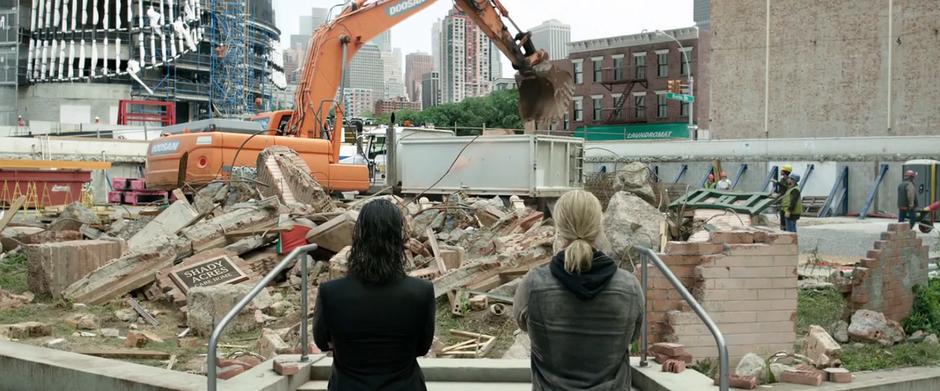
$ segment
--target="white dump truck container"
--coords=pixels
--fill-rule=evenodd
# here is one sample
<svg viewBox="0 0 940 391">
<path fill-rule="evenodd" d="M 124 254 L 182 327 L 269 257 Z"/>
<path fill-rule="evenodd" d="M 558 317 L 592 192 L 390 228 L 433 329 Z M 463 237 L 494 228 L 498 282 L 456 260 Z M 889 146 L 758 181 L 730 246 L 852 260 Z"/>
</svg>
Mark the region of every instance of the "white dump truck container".
<svg viewBox="0 0 940 391">
<path fill-rule="evenodd" d="M 397 150 L 400 170 L 401 192 L 408 194 L 448 194 L 461 190 L 474 195 L 516 195 L 526 197 L 550 198 L 557 197 L 570 190 L 582 188 L 583 139 L 570 137 L 531 135 L 508 135 L 503 136 L 409 138 L 401 140 Z"/>
</svg>

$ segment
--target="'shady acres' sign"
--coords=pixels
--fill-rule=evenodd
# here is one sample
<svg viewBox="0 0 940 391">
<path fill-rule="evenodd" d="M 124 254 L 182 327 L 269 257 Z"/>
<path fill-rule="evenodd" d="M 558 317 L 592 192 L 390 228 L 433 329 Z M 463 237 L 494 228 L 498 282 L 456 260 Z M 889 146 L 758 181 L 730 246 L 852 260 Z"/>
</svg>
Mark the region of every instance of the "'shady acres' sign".
<svg viewBox="0 0 940 391">
<path fill-rule="evenodd" d="M 191 288 L 196 287 L 210 286 L 228 283 L 235 283 L 247 280 L 249 277 L 236 266 L 228 257 L 223 255 L 193 265 L 189 265 L 171 270 L 170 276 L 183 292 L 187 293 Z"/>
</svg>

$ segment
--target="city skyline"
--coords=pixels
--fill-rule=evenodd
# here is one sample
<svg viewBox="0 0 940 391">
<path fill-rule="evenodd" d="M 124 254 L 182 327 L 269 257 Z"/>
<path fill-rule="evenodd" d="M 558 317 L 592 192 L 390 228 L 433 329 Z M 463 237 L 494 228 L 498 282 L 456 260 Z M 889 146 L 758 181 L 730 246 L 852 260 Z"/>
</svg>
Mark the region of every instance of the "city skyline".
<svg viewBox="0 0 940 391">
<path fill-rule="evenodd" d="M 638 33 L 644 30 L 669 29 L 693 26 L 692 0 L 665 0 L 657 2 L 626 2 L 614 0 L 595 0 L 591 3 L 597 7 L 572 7 L 571 1 L 553 0 L 502 0 L 514 21 L 522 28 L 532 28 L 547 20 L 556 19 L 571 26 L 571 40 L 575 41 L 612 36 Z M 436 20 L 444 17 L 452 6 L 451 2 L 440 1 L 391 29 L 391 46 L 401 48 L 404 55 L 421 51 L 432 54 L 431 26 Z M 329 8 L 336 4 L 336 0 L 275 0 L 277 25 L 281 31 L 281 47 L 288 47 L 290 35 L 299 33 L 299 22 L 296 10 L 309 10 L 313 7 Z M 500 54 L 502 68 L 508 70 L 512 69 L 507 59 Z M 338 13 L 338 9 L 333 11 L 334 16 Z M 597 12 L 601 8 L 605 12 Z M 311 11 L 302 11 L 306 14 Z"/>
</svg>

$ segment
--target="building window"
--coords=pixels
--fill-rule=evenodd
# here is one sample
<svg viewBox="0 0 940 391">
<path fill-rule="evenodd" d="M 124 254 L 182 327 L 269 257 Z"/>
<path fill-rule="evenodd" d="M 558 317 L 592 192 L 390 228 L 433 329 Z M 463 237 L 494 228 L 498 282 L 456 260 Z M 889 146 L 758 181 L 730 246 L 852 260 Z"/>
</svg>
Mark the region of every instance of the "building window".
<svg viewBox="0 0 940 391">
<path fill-rule="evenodd" d="M 593 65 L 593 74 L 594 79 L 593 79 L 595 83 L 599 83 L 602 82 L 602 59 L 599 59 L 592 61 Z"/>
<path fill-rule="evenodd" d="M 664 118 L 667 116 L 668 110 L 667 102 L 665 94 L 657 94 L 657 118 Z"/>
<path fill-rule="evenodd" d="M 613 80 L 616 81 L 624 80 L 623 73 L 624 62 L 622 57 L 613 59 Z"/>
<path fill-rule="evenodd" d="M 688 117 L 688 114 L 689 104 L 684 102 L 681 102 L 680 111 L 680 115 L 683 117 Z"/>
<path fill-rule="evenodd" d="M 602 116 L 602 98 L 594 98 L 592 99 L 593 111 L 593 120 L 596 121 L 600 121 Z"/>
<path fill-rule="evenodd" d="M 582 84 L 583 82 L 583 63 L 581 62 L 574 62 L 573 65 L 573 70 L 574 80 L 575 84 Z"/>
<path fill-rule="evenodd" d="M 646 54 L 636 55 L 634 57 L 635 75 L 635 79 L 646 79 Z"/>
<path fill-rule="evenodd" d="M 563 117 L 563 129 L 568 130 L 569 128 L 569 117 L 568 113 L 565 113 Z"/>
<path fill-rule="evenodd" d="M 689 71 L 690 69 L 689 65 L 693 59 L 692 56 L 692 52 L 691 48 L 680 52 L 681 56 L 681 66 L 680 70 L 682 75 L 686 76 L 689 75 Z"/>
<path fill-rule="evenodd" d="M 638 119 L 645 119 L 646 110 L 645 99 L 645 95 L 634 95 L 635 118 Z"/>
<path fill-rule="evenodd" d="M 579 122 L 582 121 L 583 105 L 582 100 L 576 98 L 573 102 L 574 111 L 573 113 L 573 117 L 575 122 Z"/>
<path fill-rule="evenodd" d="M 658 68 L 657 73 L 658 77 L 668 77 L 668 63 L 667 61 L 668 53 L 657 53 L 658 63 Z"/>
</svg>

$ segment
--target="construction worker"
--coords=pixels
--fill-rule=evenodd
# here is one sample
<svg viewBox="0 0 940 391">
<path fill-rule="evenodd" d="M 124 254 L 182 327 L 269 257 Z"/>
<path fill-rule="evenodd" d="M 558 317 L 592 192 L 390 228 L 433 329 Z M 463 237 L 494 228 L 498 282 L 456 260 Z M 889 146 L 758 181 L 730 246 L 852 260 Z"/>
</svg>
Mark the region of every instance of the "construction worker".
<svg viewBox="0 0 940 391">
<path fill-rule="evenodd" d="M 917 175 L 916 171 L 908 170 L 904 174 L 904 179 L 898 187 L 898 191 L 897 195 L 899 212 L 898 215 L 899 222 L 908 221 L 912 228 L 916 223 L 916 218 L 918 203 L 914 181 Z"/>
<path fill-rule="evenodd" d="M 785 223 L 785 231 L 790 232 L 797 232 L 796 224 L 802 213 L 802 200 L 799 185 L 800 177 L 794 174 L 788 176 L 786 183 L 788 187 L 786 191 L 780 199 L 780 207 Z"/>
<path fill-rule="evenodd" d="M 788 178 L 792 172 L 792 165 L 786 164 L 781 167 L 779 180 L 774 181 L 774 192 L 779 200 L 788 188 L 787 184 Z M 786 231 L 786 220 L 782 208 L 779 208 L 778 215 L 779 213 L 780 230 Z"/>
<path fill-rule="evenodd" d="M 706 189 L 715 189 L 716 186 L 715 177 L 713 173 L 709 173 L 707 177 L 707 179 L 704 185 L 705 190 Z"/>
<path fill-rule="evenodd" d="M 720 180 L 717 182 L 716 187 L 717 190 L 721 190 L 728 191 L 732 190 L 732 183 L 728 177 L 726 172 L 722 171 L 720 174 Z"/>
</svg>

